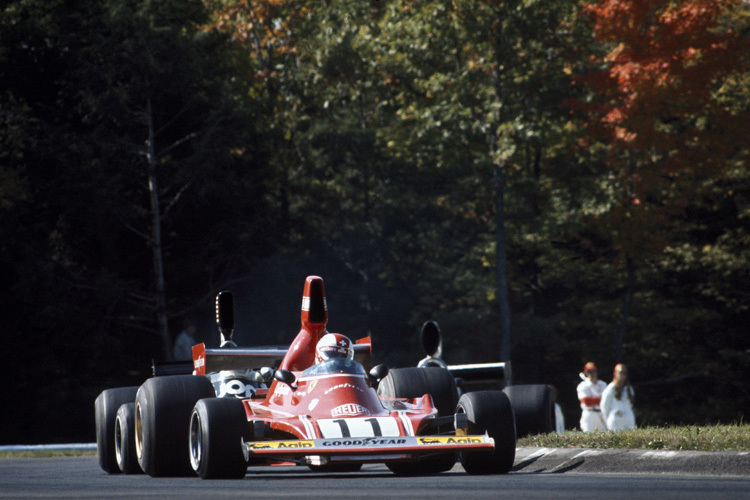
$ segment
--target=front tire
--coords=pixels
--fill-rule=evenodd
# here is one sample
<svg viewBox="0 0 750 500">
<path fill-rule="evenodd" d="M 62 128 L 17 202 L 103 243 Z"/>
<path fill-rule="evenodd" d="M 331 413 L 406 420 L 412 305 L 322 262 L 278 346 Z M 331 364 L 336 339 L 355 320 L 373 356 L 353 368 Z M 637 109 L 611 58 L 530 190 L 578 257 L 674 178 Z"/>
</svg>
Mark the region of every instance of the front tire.
<svg viewBox="0 0 750 500">
<path fill-rule="evenodd" d="M 187 375 L 156 377 L 147 380 L 138 390 L 135 409 L 136 425 L 136 450 L 139 464 L 143 471 L 153 477 L 174 477 L 195 475 L 190 465 L 189 440 L 190 416 L 195 403 L 202 398 L 215 397 L 215 391 L 209 380 L 203 376 Z"/>
<path fill-rule="evenodd" d="M 132 402 L 121 405 L 117 412 L 115 423 L 115 453 L 118 466 L 121 471 L 126 474 L 142 474 L 143 472 L 138 463 L 135 445 L 135 403 Z"/>
<path fill-rule="evenodd" d="M 511 470 L 515 458 L 516 442 L 516 436 L 514 414 L 509 399 L 503 391 L 479 391 L 465 394 L 460 398 L 457 406 L 456 413 L 466 413 L 468 421 L 468 431 L 471 435 L 488 433 L 495 441 L 495 449 L 491 452 L 459 452 L 459 458 L 466 472 L 470 474 L 505 474 Z"/>
<path fill-rule="evenodd" d="M 191 468 L 203 479 L 243 479 L 248 467 L 243 450 L 243 441 L 248 439 L 248 423 L 243 403 L 237 398 L 209 398 L 200 400 L 195 404 L 190 420 L 189 446 Z"/>
<path fill-rule="evenodd" d="M 95 399 L 95 422 L 97 441 L 97 453 L 100 466 L 104 471 L 111 474 L 120 472 L 116 457 L 115 433 L 114 429 L 117 412 L 121 405 L 135 401 L 138 387 L 125 387 L 105 390 Z"/>
</svg>

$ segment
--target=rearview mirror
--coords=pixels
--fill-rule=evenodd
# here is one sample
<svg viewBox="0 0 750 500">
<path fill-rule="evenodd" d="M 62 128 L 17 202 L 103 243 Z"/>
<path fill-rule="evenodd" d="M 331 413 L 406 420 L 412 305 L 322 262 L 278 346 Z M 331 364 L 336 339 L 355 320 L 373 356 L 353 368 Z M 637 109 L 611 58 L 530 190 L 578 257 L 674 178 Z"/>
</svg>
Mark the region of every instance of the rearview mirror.
<svg viewBox="0 0 750 500">
<path fill-rule="evenodd" d="M 294 390 L 297 388 L 292 385 L 296 382 L 296 377 L 291 371 L 284 369 L 279 369 L 274 373 L 274 377 L 276 380 L 285 384 L 292 388 Z"/>
</svg>

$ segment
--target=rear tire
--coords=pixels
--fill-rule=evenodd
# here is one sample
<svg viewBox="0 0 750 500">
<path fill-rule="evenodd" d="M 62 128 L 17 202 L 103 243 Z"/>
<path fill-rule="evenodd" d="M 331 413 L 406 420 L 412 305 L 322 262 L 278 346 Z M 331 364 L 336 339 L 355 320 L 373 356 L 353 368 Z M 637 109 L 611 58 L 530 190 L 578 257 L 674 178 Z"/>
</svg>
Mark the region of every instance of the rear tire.
<svg viewBox="0 0 750 500">
<path fill-rule="evenodd" d="M 120 473 L 116 457 L 115 433 L 114 429 L 117 412 L 121 405 L 135 400 L 138 387 L 125 387 L 105 390 L 95 399 L 95 423 L 97 442 L 97 453 L 100 467 L 107 473 Z"/>
<path fill-rule="evenodd" d="M 195 475 L 190 464 L 189 439 L 190 417 L 195 403 L 202 398 L 216 397 L 213 386 L 206 377 L 191 375 L 173 376 L 155 377 L 147 380 L 138 390 L 135 409 L 136 425 L 135 431 L 136 450 L 139 464 L 143 471 L 153 477 L 174 477 Z"/>
<path fill-rule="evenodd" d="M 411 399 L 421 397 L 425 394 L 430 394 L 440 416 L 452 415 L 458 400 L 458 390 L 453 376 L 448 370 L 437 367 L 428 367 L 424 368 L 410 368 L 392 369 L 389 373 L 380 383 L 378 387 L 378 395 L 393 398 L 406 398 Z"/>
<path fill-rule="evenodd" d="M 503 389 L 510 401 L 515 416 L 517 437 L 524 437 L 530 435 L 551 433 L 555 428 L 554 409 L 550 386 L 537 384 L 535 385 L 521 385 L 509 386 Z"/>
<path fill-rule="evenodd" d="M 468 432 L 472 435 L 488 433 L 495 441 L 495 449 L 491 452 L 459 452 L 459 458 L 466 472 L 470 474 L 505 474 L 511 470 L 515 458 L 516 438 L 514 415 L 509 399 L 503 391 L 479 391 L 465 394 L 459 399 L 456 412 L 467 414 L 468 424 Z"/>
<path fill-rule="evenodd" d="M 378 387 L 378 394 L 385 397 L 414 399 L 421 397 L 425 394 L 429 394 L 432 398 L 434 406 L 438 409 L 438 416 L 446 416 L 453 415 L 458 399 L 458 390 L 453 376 L 447 369 L 436 367 L 426 367 L 422 368 L 411 368 L 393 369 L 380 383 Z M 387 467 L 395 474 L 404 476 L 433 474 L 450 470 L 455 464 L 458 458 L 456 453 L 445 453 L 413 462 L 400 462 L 386 463 Z"/>
<path fill-rule="evenodd" d="M 132 402 L 121 405 L 117 412 L 115 424 L 115 453 L 118 466 L 121 471 L 126 474 L 142 474 L 143 472 L 138 463 L 135 447 L 135 403 Z"/>
<path fill-rule="evenodd" d="M 242 446 L 244 441 L 248 439 L 248 423 L 244 406 L 241 400 L 233 398 L 210 398 L 199 400 L 195 405 L 190 418 L 189 446 L 190 450 L 190 466 L 203 479 L 241 479 L 245 477 L 247 466 Z"/>
</svg>

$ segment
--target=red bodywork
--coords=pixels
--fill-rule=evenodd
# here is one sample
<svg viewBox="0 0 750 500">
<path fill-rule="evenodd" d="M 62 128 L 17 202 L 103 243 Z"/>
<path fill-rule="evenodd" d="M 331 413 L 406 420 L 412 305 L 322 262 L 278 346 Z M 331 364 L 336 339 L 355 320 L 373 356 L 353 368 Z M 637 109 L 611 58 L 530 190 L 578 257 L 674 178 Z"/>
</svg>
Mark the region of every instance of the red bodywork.
<svg viewBox="0 0 750 500">
<path fill-rule="evenodd" d="M 292 386 L 275 379 L 269 389 L 257 389 L 254 397 L 243 400 L 248 422 L 250 438 L 245 442 L 245 453 L 250 463 L 270 463 L 299 459 L 308 464 L 322 464 L 340 461 L 378 462 L 413 460 L 419 456 L 437 452 L 473 449 L 492 450 L 495 442 L 487 436 L 446 435 L 425 435 L 424 431 L 438 414 L 429 394 L 410 400 L 382 400 L 370 384 L 366 370 L 370 369 L 371 345 L 369 337 L 357 341 L 354 346 L 356 362 L 345 360 L 349 369 L 344 373 L 311 374 L 304 371 L 313 366 L 315 346 L 320 338 L 325 335 L 328 315 L 322 278 L 312 275 L 306 279 L 302 302 L 301 329 L 281 361 L 280 369 L 290 370 L 297 378 Z M 197 374 L 206 374 L 206 347 L 201 345 L 194 348 L 194 363 Z"/>
</svg>

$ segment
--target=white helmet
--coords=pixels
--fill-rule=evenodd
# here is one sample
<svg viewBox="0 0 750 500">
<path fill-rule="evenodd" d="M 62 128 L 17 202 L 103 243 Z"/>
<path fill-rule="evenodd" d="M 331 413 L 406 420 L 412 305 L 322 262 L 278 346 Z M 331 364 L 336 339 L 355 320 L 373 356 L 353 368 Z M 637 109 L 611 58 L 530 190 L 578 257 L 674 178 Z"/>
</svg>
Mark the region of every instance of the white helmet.
<svg viewBox="0 0 750 500">
<path fill-rule="evenodd" d="M 315 356 L 315 362 L 317 363 L 334 358 L 346 358 L 353 359 L 354 353 L 352 348 L 352 344 L 349 338 L 344 335 L 336 333 L 328 333 L 322 337 L 316 345 Z"/>
</svg>

